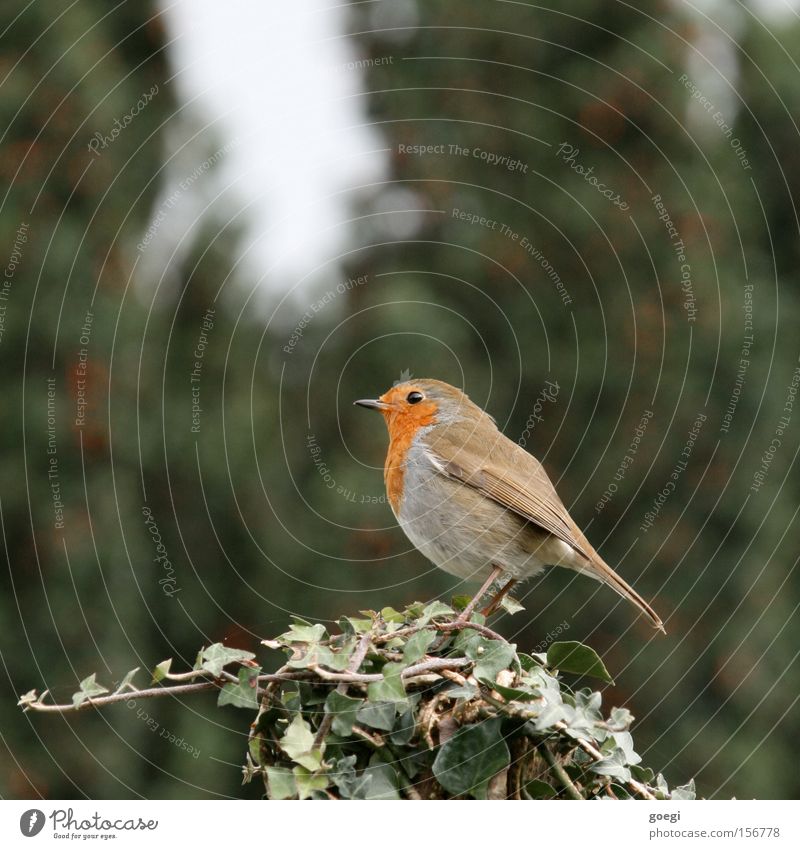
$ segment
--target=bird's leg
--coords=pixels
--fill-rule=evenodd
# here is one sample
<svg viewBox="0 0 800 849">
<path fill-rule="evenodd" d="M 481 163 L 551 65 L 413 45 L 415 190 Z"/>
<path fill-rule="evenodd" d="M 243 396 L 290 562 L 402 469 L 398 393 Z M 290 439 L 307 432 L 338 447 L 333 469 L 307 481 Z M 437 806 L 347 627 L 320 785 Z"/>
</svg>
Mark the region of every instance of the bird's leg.
<svg viewBox="0 0 800 849">
<path fill-rule="evenodd" d="M 492 564 L 492 570 L 490 576 L 484 583 L 478 592 L 459 615 L 456 621 L 469 621 L 473 611 L 483 596 L 490 589 L 492 585 L 502 573 L 502 568 L 496 565 Z"/>
<path fill-rule="evenodd" d="M 493 614 L 497 609 L 503 599 L 514 585 L 517 583 L 517 579 L 511 578 L 506 583 L 498 592 L 487 606 L 481 611 L 484 616 L 487 617 Z"/>
</svg>

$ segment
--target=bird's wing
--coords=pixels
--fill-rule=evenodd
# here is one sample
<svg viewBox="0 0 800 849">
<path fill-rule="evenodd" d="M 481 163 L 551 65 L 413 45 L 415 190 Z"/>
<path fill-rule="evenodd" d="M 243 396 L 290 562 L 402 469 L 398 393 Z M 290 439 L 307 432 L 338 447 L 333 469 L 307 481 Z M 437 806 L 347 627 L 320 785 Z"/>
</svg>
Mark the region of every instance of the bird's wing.
<svg viewBox="0 0 800 849">
<path fill-rule="evenodd" d="M 573 523 L 541 464 L 530 454 L 497 431 L 490 440 L 477 451 L 465 449 L 464 443 L 471 444 L 475 440 L 465 440 L 460 427 L 450 426 L 428 444 L 428 451 L 431 461 L 440 473 L 475 489 L 502 506 L 557 537 L 590 561 L 584 540 L 579 540 Z"/>
</svg>

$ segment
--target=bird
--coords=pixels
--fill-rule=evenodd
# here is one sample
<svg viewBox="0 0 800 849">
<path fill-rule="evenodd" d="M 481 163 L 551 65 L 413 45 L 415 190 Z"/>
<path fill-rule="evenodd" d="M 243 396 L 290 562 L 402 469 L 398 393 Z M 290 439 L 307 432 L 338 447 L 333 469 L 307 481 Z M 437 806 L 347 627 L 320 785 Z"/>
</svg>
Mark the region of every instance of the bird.
<svg viewBox="0 0 800 849">
<path fill-rule="evenodd" d="M 468 607 L 469 614 L 498 580 L 506 580 L 482 613 L 488 616 L 495 612 L 506 593 L 519 581 L 529 579 L 551 566 L 561 566 L 601 582 L 635 605 L 653 627 L 666 634 L 662 620 L 650 605 L 603 560 L 571 517 L 539 460 L 499 430 L 494 419 L 458 388 L 436 379 L 409 379 L 396 384 L 378 398 L 356 400 L 353 404 L 381 412 L 388 428 L 389 442 L 384 469 L 387 499 L 400 526 L 414 546 L 440 569 L 463 580 L 484 580 L 481 588 Z"/>
</svg>

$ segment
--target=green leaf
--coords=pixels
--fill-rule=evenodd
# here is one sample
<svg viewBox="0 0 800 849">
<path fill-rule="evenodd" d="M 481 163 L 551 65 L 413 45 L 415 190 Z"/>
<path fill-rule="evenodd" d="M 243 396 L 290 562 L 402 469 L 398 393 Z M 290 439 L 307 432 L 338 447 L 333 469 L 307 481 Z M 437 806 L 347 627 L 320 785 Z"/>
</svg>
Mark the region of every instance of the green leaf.
<svg viewBox="0 0 800 849">
<path fill-rule="evenodd" d="M 566 641 L 551 644 L 547 652 L 547 662 L 549 667 L 576 674 L 595 677 L 613 685 L 614 682 L 602 661 L 594 650 L 576 641 Z"/>
<path fill-rule="evenodd" d="M 290 629 L 278 638 L 286 643 L 317 643 L 325 637 L 326 633 L 325 626 L 320 623 L 311 625 L 303 620 L 298 620 L 290 625 Z"/>
<path fill-rule="evenodd" d="M 410 709 L 401 714 L 396 724 L 389 735 L 389 739 L 394 745 L 401 746 L 407 745 L 413 737 L 416 727 L 416 722 L 414 710 Z"/>
<path fill-rule="evenodd" d="M 513 615 L 517 613 L 525 610 L 524 606 L 516 599 L 506 594 L 501 600 L 500 605 L 509 615 Z"/>
<path fill-rule="evenodd" d="M 404 615 L 391 607 L 385 607 L 381 610 L 380 614 L 384 621 L 388 623 L 389 622 L 397 624 L 402 624 L 406 621 Z"/>
<path fill-rule="evenodd" d="M 257 696 L 258 686 L 258 676 L 261 672 L 260 667 L 243 667 L 238 670 L 238 683 L 226 683 L 219 692 L 217 706 L 231 705 L 242 708 L 258 709 L 258 700 Z"/>
<path fill-rule="evenodd" d="M 24 707 L 31 704 L 35 703 L 39 698 L 36 690 L 32 689 L 20 697 L 19 701 L 17 702 L 17 706 L 21 706 Z"/>
<path fill-rule="evenodd" d="M 528 689 L 521 689 L 502 686 L 494 682 L 486 680 L 482 682 L 498 693 L 508 702 L 514 701 L 525 702 L 534 700 L 539 698 L 539 694 Z"/>
<path fill-rule="evenodd" d="M 81 681 L 79 687 L 79 691 L 73 694 L 72 699 L 73 706 L 77 707 L 89 699 L 109 692 L 109 690 L 96 682 L 96 674 L 92 673 L 91 675 Z"/>
<path fill-rule="evenodd" d="M 284 767 L 266 767 L 267 774 L 268 796 L 269 799 L 280 800 L 291 798 L 297 795 L 297 785 L 292 771 Z"/>
<path fill-rule="evenodd" d="M 359 722 L 372 728 L 387 731 L 391 731 L 394 726 L 396 714 L 395 704 L 391 702 L 369 702 L 362 705 L 362 707 L 357 711 L 356 718 Z"/>
<path fill-rule="evenodd" d="M 152 683 L 157 683 L 164 679 L 169 674 L 172 661 L 172 659 L 170 658 L 158 664 L 155 668 L 152 675 Z"/>
<path fill-rule="evenodd" d="M 533 779 L 525 784 L 523 788 L 524 793 L 531 799 L 551 799 L 556 797 L 557 793 L 555 789 L 550 785 L 543 781 L 538 779 Z"/>
<path fill-rule="evenodd" d="M 624 754 L 626 764 L 631 765 L 638 765 L 641 761 L 641 756 L 635 753 L 632 735 L 626 731 L 612 733 L 613 739 Z"/>
<path fill-rule="evenodd" d="M 629 768 L 625 765 L 625 753 L 620 749 L 615 749 L 610 756 L 590 765 L 591 770 L 600 775 L 607 776 L 626 782 L 630 780 L 631 776 Z"/>
<path fill-rule="evenodd" d="M 373 624 L 372 619 L 365 619 L 349 617 L 345 617 L 357 635 L 365 633 L 371 629 Z"/>
<path fill-rule="evenodd" d="M 495 640 L 480 637 L 478 641 L 468 647 L 467 656 L 477 662 L 473 671 L 474 677 L 479 680 L 483 679 L 495 682 L 498 673 L 509 667 L 516 655 L 515 646 L 511 644 Z"/>
<path fill-rule="evenodd" d="M 232 662 L 249 660 L 255 658 L 254 654 L 250 652 L 232 648 L 228 648 L 220 643 L 216 643 L 203 650 L 202 655 L 202 669 L 217 677 L 221 674 L 223 667 Z"/>
<path fill-rule="evenodd" d="M 694 780 L 692 778 L 688 784 L 679 786 L 673 789 L 670 795 L 671 800 L 696 800 L 696 792 Z"/>
<path fill-rule="evenodd" d="M 453 596 L 451 600 L 452 607 L 459 612 L 464 610 L 472 600 L 471 596 L 464 594 L 458 594 L 460 595 Z"/>
<path fill-rule="evenodd" d="M 469 793 L 479 799 L 485 798 L 487 785 L 491 778 L 510 764 L 510 757 L 508 747 L 502 735 L 500 718 L 493 718 L 480 723 L 459 728 L 442 746 L 436 757 L 433 766 L 434 775 L 441 785 L 452 795 L 463 795 Z"/>
<path fill-rule="evenodd" d="M 382 667 L 383 680 L 370 683 L 367 691 L 369 701 L 374 702 L 383 701 L 406 702 L 406 694 L 401 675 L 404 668 L 404 663 L 387 663 Z"/>
<path fill-rule="evenodd" d="M 412 665 L 425 656 L 427 650 L 436 638 L 436 633 L 431 630 L 423 630 L 415 633 L 407 641 L 403 650 L 404 664 L 406 666 Z"/>
<path fill-rule="evenodd" d="M 356 756 L 349 756 L 338 761 L 331 776 L 344 799 L 390 799 L 395 800 L 399 799 L 397 774 L 390 765 L 373 758 L 368 767 L 360 775 L 356 773 L 354 767 L 356 760 Z"/>
<path fill-rule="evenodd" d="M 417 624 L 424 626 L 437 617 L 446 616 L 451 616 L 455 613 L 451 607 L 437 600 L 426 606 L 423 610 L 420 618 Z"/>
<path fill-rule="evenodd" d="M 329 693 L 325 703 L 325 713 L 333 715 L 331 728 L 334 734 L 345 737 L 352 735 L 352 726 L 359 708 L 365 704 L 364 700 L 351 697 L 334 690 Z"/>
<path fill-rule="evenodd" d="M 117 687 L 114 694 L 120 693 L 129 688 L 134 689 L 132 686 L 132 682 L 135 676 L 139 672 L 140 666 L 126 673 L 123 679 Z"/>
<path fill-rule="evenodd" d="M 322 748 L 312 750 L 314 739 L 310 726 L 303 718 L 301 714 L 297 713 L 292 722 L 287 728 L 284 735 L 279 741 L 278 745 L 294 762 L 313 772 L 320 768 L 322 759 Z"/>
<path fill-rule="evenodd" d="M 298 765 L 292 770 L 296 785 L 298 797 L 302 800 L 308 798 L 315 791 L 325 790 L 328 786 L 329 782 L 329 777 L 325 774 L 315 774 L 302 766 Z"/>
</svg>

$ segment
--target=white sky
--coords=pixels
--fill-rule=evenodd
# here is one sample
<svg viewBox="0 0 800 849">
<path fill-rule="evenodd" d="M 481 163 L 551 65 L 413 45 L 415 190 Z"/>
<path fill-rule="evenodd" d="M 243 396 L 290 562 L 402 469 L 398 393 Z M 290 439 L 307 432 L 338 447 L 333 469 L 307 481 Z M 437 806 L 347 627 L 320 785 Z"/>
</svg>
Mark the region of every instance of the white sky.
<svg viewBox="0 0 800 849">
<path fill-rule="evenodd" d="M 253 242 L 247 268 L 264 279 L 261 285 L 266 291 L 290 288 L 304 275 L 345 248 L 348 227 L 335 226 L 347 217 L 349 195 L 329 197 L 334 193 L 384 177 L 386 155 L 379 152 L 385 143 L 375 131 L 358 125 L 366 123 L 363 99 L 356 96 L 362 87 L 362 72 L 345 66 L 357 58 L 351 41 L 340 36 L 345 9 L 325 0 L 258 2 L 254 0 L 163 0 L 171 46 L 170 60 L 179 94 L 185 100 L 200 96 L 195 118 L 203 122 L 225 118 L 217 124 L 217 147 L 236 137 L 239 143 L 220 163 L 219 174 L 223 183 L 236 182 L 238 197 L 232 212 L 251 202 L 249 235 Z"/>
</svg>

